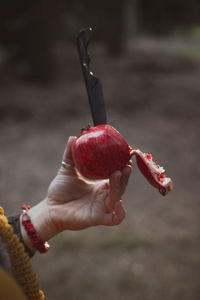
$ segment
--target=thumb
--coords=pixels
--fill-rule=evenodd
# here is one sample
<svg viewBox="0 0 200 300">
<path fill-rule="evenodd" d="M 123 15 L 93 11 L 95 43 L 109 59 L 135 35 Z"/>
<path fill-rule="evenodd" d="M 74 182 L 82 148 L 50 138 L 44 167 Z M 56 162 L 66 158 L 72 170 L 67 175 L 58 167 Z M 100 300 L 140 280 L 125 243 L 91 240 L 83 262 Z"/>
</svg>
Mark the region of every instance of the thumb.
<svg viewBox="0 0 200 300">
<path fill-rule="evenodd" d="M 72 154 L 72 146 L 73 142 L 77 139 L 76 138 L 75 136 L 70 136 L 66 145 L 66 146 L 63 156 L 63 160 L 64 162 L 69 164 L 73 166 L 74 166 L 74 164 Z"/>
</svg>

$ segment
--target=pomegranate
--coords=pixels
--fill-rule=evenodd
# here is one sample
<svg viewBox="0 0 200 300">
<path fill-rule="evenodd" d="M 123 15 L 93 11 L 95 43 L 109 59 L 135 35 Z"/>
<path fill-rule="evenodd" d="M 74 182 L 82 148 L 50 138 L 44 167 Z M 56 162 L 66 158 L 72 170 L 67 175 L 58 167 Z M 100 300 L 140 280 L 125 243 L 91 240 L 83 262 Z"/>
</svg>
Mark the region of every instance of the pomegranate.
<svg viewBox="0 0 200 300">
<path fill-rule="evenodd" d="M 75 140 L 72 146 L 72 154 L 75 165 L 80 174 L 89 179 L 104 179 L 109 178 L 112 173 L 117 170 L 121 170 L 126 166 L 133 155 L 135 155 L 137 164 L 140 171 L 153 186 L 159 189 L 159 190 L 162 195 L 166 195 L 172 188 L 172 181 L 164 175 L 165 170 L 154 162 L 150 154 L 146 154 L 138 150 L 133 150 L 121 134 L 113 127 L 107 124 L 103 124 L 95 127 L 89 125 L 84 128 L 81 135 Z"/>
<path fill-rule="evenodd" d="M 73 143 L 72 148 L 72 153 L 75 165 L 79 172 L 84 176 L 90 179 L 104 179 L 109 177 L 114 171 L 118 170 L 122 170 L 123 168 L 128 162 L 130 158 L 130 149 L 128 144 L 121 134 L 115 129 L 109 125 L 99 125 L 95 127 L 89 125 L 83 129 L 80 137 Z"/>
</svg>

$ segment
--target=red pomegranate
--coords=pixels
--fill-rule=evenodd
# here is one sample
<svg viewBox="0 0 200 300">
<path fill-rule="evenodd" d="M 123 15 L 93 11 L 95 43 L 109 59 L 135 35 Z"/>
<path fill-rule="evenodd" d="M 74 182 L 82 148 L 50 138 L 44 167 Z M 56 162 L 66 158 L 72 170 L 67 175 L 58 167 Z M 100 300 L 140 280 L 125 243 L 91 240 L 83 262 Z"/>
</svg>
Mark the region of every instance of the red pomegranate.
<svg viewBox="0 0 200 300">
<path fill-rule="evenodd" d="M 139 150 L 133 150 L 121 134 L 113 127 L 106 124 L 93 127 L 89 125 L 82 130 L 82 134 L 75 140 L 72 146 L 72 154 L 76 169 L 77 168 L 81 175 L 89 179 L 104 179 L 109 178 L 112 173 L 117 170 L 121 170 L 126 166 L 133 155 L 136 155 L 136 161 L 139 168 L 142 173 L 151 184 L 158 189 L 162 195 L 166 195 L 172 188 L 172 181 L 164 175 L 165 170 L 154 162 L 151 155 L 143 153 Z"/>
</svg>

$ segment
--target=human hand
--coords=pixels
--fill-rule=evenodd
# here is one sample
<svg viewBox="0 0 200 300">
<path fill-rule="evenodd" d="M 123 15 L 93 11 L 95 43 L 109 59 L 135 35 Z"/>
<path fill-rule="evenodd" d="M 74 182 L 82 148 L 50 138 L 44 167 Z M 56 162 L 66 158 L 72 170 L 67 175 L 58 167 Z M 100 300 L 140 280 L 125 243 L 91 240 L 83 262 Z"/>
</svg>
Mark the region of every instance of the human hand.
<svg viewBox="0 0 200 300">
<path fill-rule="evenodd" d="M 51 183 L 48 190 L 47 197 L 37 205 L 29 210 L 29 214 L 39 235 L 43 240 L 47 240 L 63 230 L 80 230 L 91 226 L 102 225 L 113 226 L 121 223 L 125 216 L 126 211 L 121 199 L 122 196 L 125 191 L 132 168 L 131 163 L 124 168 L 121 173 L 119 170 L 112 174 L 108 180 L 101 180 L 93 182 L 89 182 L 79 175 L 76 169 L 75 169 L 71 151 L 71 147 L 75 137 L 70 137 L 68 141 L 66 149 L 63 156 L 63 160 L 70 166 L 66 169 L 62 167 L 59 170 L 57 175 Z"/>
</svg>

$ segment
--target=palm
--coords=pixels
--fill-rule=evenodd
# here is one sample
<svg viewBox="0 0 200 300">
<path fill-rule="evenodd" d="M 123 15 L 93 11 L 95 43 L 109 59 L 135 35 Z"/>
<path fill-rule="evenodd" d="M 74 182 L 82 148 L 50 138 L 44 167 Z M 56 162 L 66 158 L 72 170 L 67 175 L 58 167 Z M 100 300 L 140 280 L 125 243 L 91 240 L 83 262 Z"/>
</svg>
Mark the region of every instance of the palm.
<svg viewBox="0 0 200 300">
<path fill-rule="evenodd" d="M 70 171 L 71 174 L 58 174 L 49 187 L 48 196 L 49 207 L 53 213 L 53 218 L 54 224 L 62 230 L 66 228 L 71 229 L 79 229 L 87 227 L 91 225 L 95 225 L 102 217 L 105 212 L 106 214 L 106 200 L 108 197 L 108 182 L 106 181 L 99 182 L 95 184 L 91 183 L 88 183 L 78 176 L 76 175 L 75 171 Z M 56 221 L 56 216 L 59 218 Z"/>
</svg>

